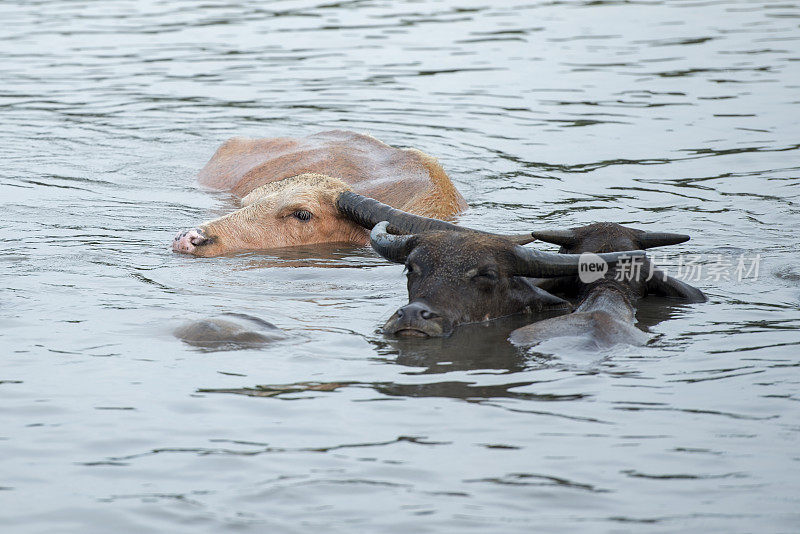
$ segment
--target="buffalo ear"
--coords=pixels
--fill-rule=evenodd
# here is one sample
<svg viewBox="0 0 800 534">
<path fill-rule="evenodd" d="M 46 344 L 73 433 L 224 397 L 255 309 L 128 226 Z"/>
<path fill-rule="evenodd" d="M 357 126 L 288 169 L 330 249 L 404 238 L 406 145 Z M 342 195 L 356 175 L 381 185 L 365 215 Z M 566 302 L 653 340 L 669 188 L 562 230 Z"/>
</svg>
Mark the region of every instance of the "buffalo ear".
<svg viewBox="0 0 800 534">
<path fill-rule="evenodd" d="M 647 282 L 647 289 L 649 293 L 670 297 L 680 298 L 692 303 L 707 302 L 707 297 L 700 290 L 696 288 L 667 275 L 662 271 L 654 268 L 652 277 Z"/>
<path fill-rule="evenodd" d="M 534 279 L 524 278 L 518 278 L 519 285 L 515 288 L 520 291 L 521 298 L 531 310 L 538 312 L 549 310 L 560 310 L 566 312 L 572 311 L 573 307 L 569 302 L 536 285 Z"/>
</svg>

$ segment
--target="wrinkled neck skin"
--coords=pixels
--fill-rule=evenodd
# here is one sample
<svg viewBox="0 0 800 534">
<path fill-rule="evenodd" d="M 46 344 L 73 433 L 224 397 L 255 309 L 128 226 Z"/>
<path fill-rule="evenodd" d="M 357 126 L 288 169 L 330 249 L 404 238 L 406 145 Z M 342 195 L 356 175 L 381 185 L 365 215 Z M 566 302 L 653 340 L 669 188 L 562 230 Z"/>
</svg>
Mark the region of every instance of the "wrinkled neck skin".
<svg viewBox="0 0 800 534">
<path fill-rule="evenodd" d="M 587 312 L 602 311 L 621 321 L 633 324 L 635 320 L 636 308 L 635 301 L 630 297 L 631 293 L 630 289 L 620 283 L 613 280 L 604 279 L 591 285 L 583 292 L 583 296 L 575 312 Z"/>
<path fill-rule="evenodd" d="M 214 256 L 231 253 L 328 242 L 341 242 L 367 246 L 369 242 L 368 231 L 341 215 L 334 204 L 340 192 L 348 190 L 347 185 L 340 180 L 322 175 L 306 174 L 262 186 L 253 191 L 242 199 L 243 208 L 198 226 L 208 240 L 196 249 L 193 254 L 200 256 Z M 311 213 L 310 219 L 305 221 L 295 216 L 298 211 Z"/>
</svg>

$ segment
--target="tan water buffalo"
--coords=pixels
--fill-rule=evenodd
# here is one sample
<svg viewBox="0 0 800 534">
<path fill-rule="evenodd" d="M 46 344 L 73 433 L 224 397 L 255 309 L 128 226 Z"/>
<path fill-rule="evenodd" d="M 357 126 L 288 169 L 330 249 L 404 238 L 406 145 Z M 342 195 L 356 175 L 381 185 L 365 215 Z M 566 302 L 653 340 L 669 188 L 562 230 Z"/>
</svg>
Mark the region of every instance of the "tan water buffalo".
<svg viewBox="0 0 800 534">
<path fill-rule="evenodd" d="M 576 295 L 579 303 L 573 313 L 540 321 L 513 331 L 508 339 L 517 346 L 531 346 L 546 340 L 559 337 L 583 337 L 587 346 L 602 348 L 618 344 L 643 345 L 650 337 L 634 325 L 638 300 L 650 294 L 680 299 L 686 302 L 703 302 L 707 299 L 700 290 L 673 278 L 654 268 L 645 257 L 639 265 L 618 273 L 610 268 L 603 277 L 586 284 L 575 276 L 547 279 L 536 285 L 549 291 Z M 598 223 L 568 230 L 534 231 L 531 235 L 540 240 L 560 245 L 560 253 L 573 254 L 627 251 L 676 244 L 689 240 L 689 235 L 643 231 L 611 223 Z"/>
<path fill-rule="evenodd" d="M 232 138 L 222 145 L 198 175 L 199 184 L 209 187 L 228 191 L 241 198 L 241 209 L 177 234 L 173 242 L 173 251 L 200 256 L 214 256 L 228 253 L 325 242 L 346 242 L 365 245 L 369 242 L 368 229 L 381 220 L 372 216 L 370 199 L 425 218 L 446 219 L 465 209 L 467 205 L 436 159 L 418 150 L 393 148 L 370 136 L 347 131 L 333 130 L 301 138 L 282 138 L 260 139 Z M 453 227 L 443 222 L 441 228 Z M 437 224 L 428 221 L 426 228 Z"/>
<path fill-rule="evenodd" d="M 434 229 L 411 235 L 396 235 L 389 232 L 389 223 L 383 222 L 376 224 L 371 233 L 371 243 L 376 252 L 388 260 L 405 265 L 407 270 L 409 303 L 396 311 L 383 327 L 385 334 L 404 336 L 441 337 L 450 335 L 455 327 L 462 324 L 484 321 L 521 312 L 558 309 L 570 311 L 569 303 L 534 285 L 529 278 L 577 276 L 579 267 L 579 256 L 574 254 L 552 254 L 520 246 L 532 240 L 531 234 L 527 234 L 527 239 L 511 238 L 462 229 L 458 231 Z M 643 250 L 599 255 L 604 261 L 613 264 L 623 257 L 644 257 Z"/>
</svg>

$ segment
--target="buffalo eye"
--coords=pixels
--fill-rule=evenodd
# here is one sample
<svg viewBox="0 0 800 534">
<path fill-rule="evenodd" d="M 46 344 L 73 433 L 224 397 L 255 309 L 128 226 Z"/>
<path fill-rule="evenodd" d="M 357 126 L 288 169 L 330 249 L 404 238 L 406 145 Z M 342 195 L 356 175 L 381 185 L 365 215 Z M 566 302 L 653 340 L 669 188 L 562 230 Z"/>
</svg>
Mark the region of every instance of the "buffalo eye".
<svg viewBox="0 0 800 534">
<path fill-rule="evenodd" d="M 489 269 L 480 271 L 472 277 L 472 281 L 478 284 L 487 286 L 495 284 L 499 278 L 497 272 Z"/>
<path fill-rule="evenodd" d="M 291 215 L 301 221 L 305 222 L 311 219 L 312 215 L 310 211 L 304 210 L 298 210 L 294 212 Z"/>
</svg>

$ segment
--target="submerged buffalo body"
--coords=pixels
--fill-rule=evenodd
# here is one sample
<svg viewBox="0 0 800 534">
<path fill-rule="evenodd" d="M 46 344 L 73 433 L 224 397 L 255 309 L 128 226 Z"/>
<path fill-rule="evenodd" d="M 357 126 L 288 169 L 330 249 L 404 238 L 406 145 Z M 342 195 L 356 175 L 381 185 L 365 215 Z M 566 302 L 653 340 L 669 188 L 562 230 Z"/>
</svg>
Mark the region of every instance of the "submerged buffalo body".
<svg viewBox="0 0 800 534">
<path fill-rule="evenodd" d="M 388 223 L 382 222 L 375 226 L 371 234 L 371 242 L 374 249 L 385 258 L 405 265 L 407 270 L 409 303 L 396 311 L 383 327 L 384 333 L 392 335 L 438 337 L 450 335 L 457 325 L 482 321 L 527 311 L 559 310 L 568 311 L 571 307 L 569 303 L 535 286 L 528 278 L 574 276 L 578 271 L 578 256 L 545 253 L 520 246 L 533 240 L 530 234 L 517 238 L 489 234 L 463 229 L 434 230 L 410 235 L 395 235 L 388 232 Z M 600 255 L 606 262 L 613 263 L 619 260 L 620 254 Z M 642 251 L 626 253 L 630 256 L 644 256 Z"/>
<path fill-rule="evenodd" d="M 370 216 L 371 203 L 361 201 L 373 199 L 408 213 L 440 219 L 451 217 L 467 207 L 463 198 L 457 191 L 436 159 L 418 150 L 393 148 L 370 136 L 339 130 L 298 138 L 255 139 L 233 138 L 223 144 L 198 175 L 199 182 L 208 187 L 228 191 L 241 198 L 241 209 L 178 234 L 173 241 L 173 251 L 200 256 L 213 256 L 234 252 L 327 242 L 368 243 L 368 231 L 377 221 Z"/>
<path fill-rule="evenodd" d="M 609 270 L 604 277 L 590 283 L 583 283 L 576 275 L 539 281 L 538 285 L 551 291 L 576 295 L 579 301 L 574 313 L 537 322 L 513 331 L 509 338 L 515 345 L 531 346 L 556 337 L 585 337 L 595 346 L 605 347 L 621 343 L 639 345 L 645 344 L 650 337 L 634 326 L 637 301 L 650 294 L 676 298 L 689 302 L 703 302 L 707 299 L 701 291 L 669 276 L 652 266 L 644 257 L 639 266 L 617 276 L 616 270 Z M 560 253 L 573 254 L 615 252 L 678 244 L 688 240 L 689 236 L 681 234 L 646 232 L 612 223 L 597 223 L 575 229 L 533 232 L 535 238 L 561 246 Z"/>
<path fill-rule="evenodd" d="M 257 317 L 239 313 L 226 313 L 221 317 L 207 318 L 186 323 L 180 326 L 174 330 L 174 335 L 188 344 L 208 350 L 230 350 L 260 347 L 275 341 L 284 339 L 288 337 L 284 332 L 274 325 Z"/>
</svg>

